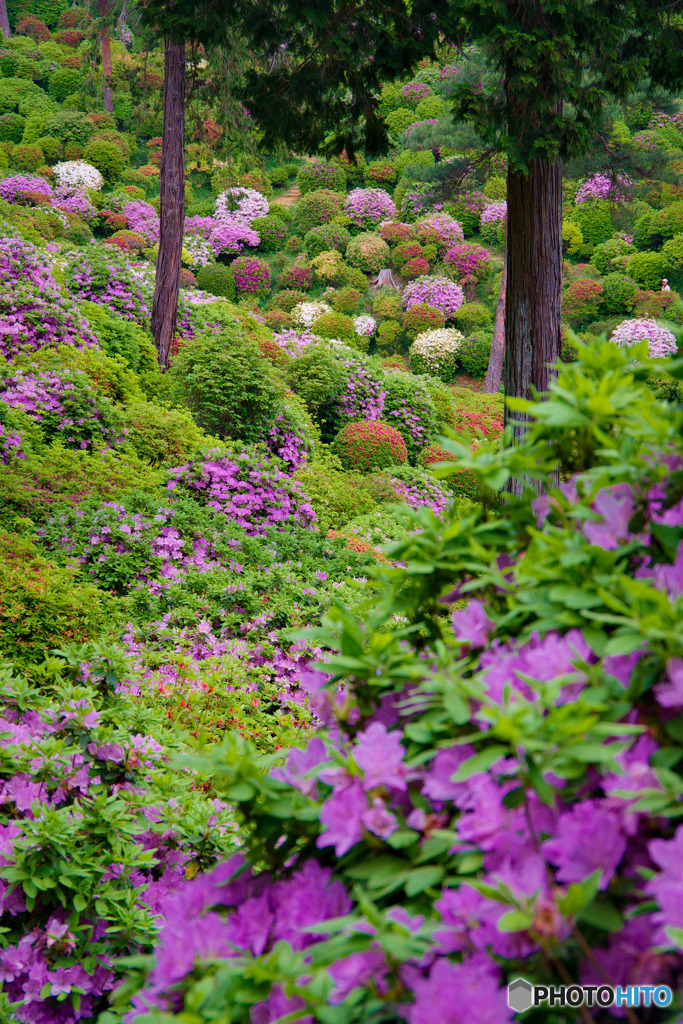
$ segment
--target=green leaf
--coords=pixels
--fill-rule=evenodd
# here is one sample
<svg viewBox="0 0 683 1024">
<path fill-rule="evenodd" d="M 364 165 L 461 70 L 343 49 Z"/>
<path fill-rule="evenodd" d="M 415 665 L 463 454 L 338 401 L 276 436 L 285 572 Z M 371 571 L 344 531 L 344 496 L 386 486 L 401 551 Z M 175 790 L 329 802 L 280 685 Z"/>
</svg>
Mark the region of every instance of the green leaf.
<svg viewBox="0 0 683 1024">
<path fill-rule="evenodd" d="M 443 879 L 445 872 L 444 867 L 432 866 L 425 866 L 414 870 L 410 872 L 404 886 L 405 891 L 408 896 L 414 896 L 422 892 L 429 887 L 437 885 Z"/>
<path fill-rule="evenodd" d="M 513 910 L 502 915 L 497 924 L 498 930 L 502 932 L 515 932 L 527 930 L 533 925 L 533 916 L 529 913 L 518 910 Z"/>
<path fill-rule="evenodd" d="M 616 932 L 621 930 L 624 926 L 624 919 L 622 915 L 611 903 L 604 901 L 592 902 L 582 911 L 577 915 L 578 919 L 598 929 L 609 932 Z"/>
<path fill-rule="evenodd" d="M 464 781 L 468 779 L 473 775 L 487 771 L 493 764 L 501 758 L 509 754 L 509 748 L 501 745 L 495 745 L 487 748 L 465 761 L 451 778 L 452 782 Z"/>
</svg>

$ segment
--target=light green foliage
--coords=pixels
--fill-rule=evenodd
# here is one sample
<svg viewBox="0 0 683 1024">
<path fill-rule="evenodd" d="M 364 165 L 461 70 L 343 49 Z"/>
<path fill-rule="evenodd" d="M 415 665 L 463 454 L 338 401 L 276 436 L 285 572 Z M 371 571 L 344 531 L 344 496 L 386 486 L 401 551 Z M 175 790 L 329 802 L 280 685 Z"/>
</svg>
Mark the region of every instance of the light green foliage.
<svg viewBox="0 0 683 1024">
<path fill-rule="evenodd" d="M 320 530 L 326 532 L 330 529 L 342 527 L 350 520 L 376 509 L 376 503 L 365 485 L 362 475 L 345 473 L 337 457 L 328 452 L 323 461 L 309 462 L 296 472 L 294 479 L 299 481 L 318 518 Z"/>
<path fill-rule="evenodd" d="M 573 255 L 580 253 L 584 241 L 583 233 L 579 225 L 568 219 L 564 219 L 562 223 L 562 235 L 563 251 Z"/>
<path fill-rule="evenodd" d="M 443 115 L 446 109 L 446 104 L 439 96 L 432 96 L 424 99 L 419 102 L 415 109 L 416 120 L 421 120 L 434 119 Z"/>
<path fill-rule="evenodd" d="M 595 247 L 590 262 L 603 276 L 618 268 L 616 261 L 624 259 L 623 268 L 629 258 L 636 250 L 635 245 L 620 238 L 613 238 Z"/>
<path fill-rule="evenodd" d="M 631 313 L 636 306 L 637 287 L 633 280 L 626 275 L 616 272 L 607 275 L 602 281 L 603 291 L 603 304 L 600 311 L 609 314 Z"/>
<path fill-rule="evenodd" d="M 405 107 L 399 107 L 385 115 L 385 121 L 389 132 L 396 138 L 400 137 L 405 130 L 407 128 L 417 120 L 415 112 Z"/>
<path fill-rule="evenodd" d="M 25 665 L 46 655 L 68 642 L 81 644 L 100 637 L 114 626 L 118 616 L 113 601 L 95 586 L 77 581 L 78 571 L 72 568 L 58 568 L 44 558 L 31 542 L 0 529 L 0 655 L 18 665 Z"/>
<path fill-rule="evenodd" d="M 493 175 L 487 181 L 483 187 L 482 191 L 491 202 L 505 201 L 507 197 L 507 185 L 506 178 L 501 175 Z"/>
<path fill-rule="evenodd" d="M 657 291 L 661 285 L 661 280 L 665 276 L 666 258 L 662 253 L 647 252 L 637 252 L 630 256 L 626 267 L 628 275 L 644 288 Z"/>
<path fill-rule="evenodd" d="M 212 440 L 198 427 L 190 413 L 184 410 L 165 408 L 156 403 L 136 398 L 127 404 L 122 415 L 122 421 L 126 431 L 126 443 L 140 459 L 155 466 L 163 465 L 176 466 L 186 461 L 200 448 L 209 449 Z"/>
<path fill-rule="evenodd" d="M 118 316 L 106 307 L 87 301 L 81 304 L 83 312 L 99 342 L 108 355 L 123 357 L 134 371 L 144 372 L 153 369 L 157 363 L 157 355 L 151 335 L 136 323 Z"/>
<path fill-rule="evenodd" d="M 331 339 L 336 339 L 344 341 L 348 343 L 354 344 L 357 338 L 352 318 L 340 312 L 324 313 L 315 323 L 315 332 L 319 337 Z"/>
<path fill-rule="evenodd" d="M 82 79 L 81 74 L 77 69 L 63 68 L 59 68 L 50 76 L 49 89 L 49 95 L 55 100 L 62 103 L 67 97 L 77 91 Z"/>
<path fill-rule="evenodd" d="M 126 164 L 126 160 L 121 149 L 116 143 L 101 139 L 93 139 L 88 144 L 84 152 L 84 159 L 99 170 L 107 184 L 111 185 L 118 180 Z"/>
<path fill-rule="evenodd" d="M 287 381 L 292 389 L 300 396 L 312 416 L 321 422 L 320 416 L 324 416 L 324 407 L 329 406 L 341 391 L 347 379 L 347 371 L 328 348 L 321 346 L 309 346 L 288 367 L 286 373 Z"/>
<path fill-rule="evenodd" d="M 683 233 L 675 235 L 670 239 L 665 242 L 662 248 L 662 254 L 666 262 L 666 269 L 667 273 L 672 271 L 679 272 L 683 270 Z"/>
<path fill-rule="evenodd" d="M 592 251 L 596 245 L 607 241 L 613 231 L 608 202 L 601 200 L 589 200 L 574 207 L 570 215 L 570 220 L 579 226 L 582 232 L 584 249 Z"/>
<path fill-rule="evenodd" d="M 435 161 L 433 153 L 429 150 L 406 150 L 400 152 L 393 162 L 399 177 L 410 174 L 410 168 L 422 168 L 434 166 Z"/>
</svg>

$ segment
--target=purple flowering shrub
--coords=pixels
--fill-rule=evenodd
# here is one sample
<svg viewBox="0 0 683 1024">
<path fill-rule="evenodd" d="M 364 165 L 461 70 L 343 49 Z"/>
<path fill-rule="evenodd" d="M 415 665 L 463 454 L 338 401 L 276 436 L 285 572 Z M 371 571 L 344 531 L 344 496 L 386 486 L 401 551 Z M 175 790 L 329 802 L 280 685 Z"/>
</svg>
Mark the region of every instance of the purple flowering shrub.
<svg viewBox="0 0 683 1024">
<path fill-rule="evenodd" d="M 103 589 L 122 595 L 134 588 L 158 594 L 186 573 L 202 574 L 234 565 L 237 545 L 219 536 L 221 524 L 212 513 L 204 513 L 186 500 L 173 504 L 169 493 L 164 507 L 156 504 L 132 512 L 121 503 L 104 501 L 96 506 L 86 504 L 78 509 L 55 516 L 39 531 L 40 540 L 45 550 L 60 559 L 71 559 L 82 567 L 81 573 Z M 179 471 L 173 470 L 170 477 L 174 482 Z"/>
<path fill-rule="evenodd" d="M 267 293 L 270 283 L 270 269 L 266 262 L 255 256 L 238 257 L 230 266 L 238 295 L 261 295 Z"/>
<path fill-rule="evenodd" d="M 68 257 L 65 269 L 66 285 L 70 293 L 80 301 L 86 300 L 105 306 L 126 319 L 133 320 L 143 326 L 147 326 L 151 306 L 145 293 L 145 275 L 132 266 L 125 255 L 117 253 L 112 247 L 92 243 L 86 248 L 75 252 Z"/>
<path fill-rule="evenodd" d="M 160 223 L 159 216 L 152 205 L 143 201 L 133 201 L 124 205 L 122 211 L 126 218 L 128 228 L 133 231 L 142 235 L 149 246 L 153 246 L 159 242 Z"/>
<path fill-rule="evenodd" d="M 447 319 L 451 319 L 465 300 L 462 288 L 457 284 L 442 276 L 424 276 L 410 283 L 403 291 L 402 300 L 404 306 L 407 310 L 417 303 L 426 304 L 442 312 Z"/>
<path fill-rule="evenodd" d="M 56 282 L 44 254 L 30 242 L 9 236 L 0 237 L 0 352 L 9 362 L 20 352 L 66 344 L 81 348 L 97 345 L 97 340 L 79 311 L 65 299 Z"/>
<path fill-rule="evenodd" d="M 18 431 L 10 429 L 0 423 L 0 465 L 7 466 L 16 459 L 25 459 L 26 455 L 22 447 L 23 439 L 21 435 Z"/>
<path fill-rule="evenodd" d="M 426 385 L 422 380 L 409 373 L 395 372 L 386 374 L 384 380 L 384 402 L 383 419 L 396 428 L 402 436 L 406 444 L 410 463 L 415 463 L 420 451 L 435 437 L 439 427 L 439 417 Z"/>
<path fill-rule="evenodd" d="M 418 531 L 390 548 L 394 565 L 379 564 L 373 572 L 382 600 L 368 602 L 360 618 L 340 606 L 315 638 L 334 651 L 326 663 L 300 675 L 312 709 L 329 728 L 265 775 L 257 758 L 223 754 L 215 760 L 221 792 L 237 804 L 248 838 L 240 856 L 165 899 L 157 953 L 122 989 L 114 1004 L 129 1023 L 185 1013 L 201 1024 L 227 1017 L 236 1024 L 271 1023 L 288 1014 L 307 1022 L 389 1020 L 411 1024 L 505 1024 L 513 1021 L 504 986 L 521 975 L 536 984 L 669 985 L 676 991 L 683 980 L 683 892 L 679 722 L 683 699 L 683 640 L 679 629 L 683 591 L 682 412 L 658 418 L 651 393 L 629 373 L 629 355 L 605 343 L 579 349 L 582 365 L 564 366 L 550 403 L 524 405 L 533 422 L 523 445 L 479 455 L 448 441 L 449 452 L 494 490 L 503 487 L 512 472 L 535 475 L 548 492 L 538 499 L 532 489 L 497 522 L 478 512 L 446 526 L 426 509 L 413 518 Z M 564 455 L 569 421 L 582 472 L 556 487 L 549 469 Z"/>
<path fill-rule="evenodd" d="M 295 526 L 313 529 L 316 521 L 316 516 L 299 483 L 280 470 L 268 455 L 252 451 L 235 449 L 229 456 L 216 453 L 215 457 L 196 462 L 189 462 L 170 471 L 167 488 L 179 495 L 186 495 L 220 513 L 230 522 L 242 528 L 249 535 L 267 535 L 269 530 Z"/>
<path fill-rule="evenodd" d="M 344 214 L 350 219 L 352 223 L 366 231 L 370 230 L 376 225 L 385 221 L 392 221 L 396 213 L 396 207 L 388 193 L 381 189 L 365 188 L 367 189 L 354 189 L 348 195 L 343 210 Z"/>
<path fill-rule="evenodd" d="M 41 668 L 41 687 L 30 685 L 7 665 L 0 672 L 0 728 L 3 751 L 3 772 L 0 820 L 0 895 L 4 936 L 0 963 L 6 1012 L 15 1007 L 10 1019 L 26 1024 L 69 1024 L 95 1020 L 123 972 L 116 957 L 150 948 L 157 930 L 155 916 L 165 896 L 180 889 L 188 871 L 209 865 L 230 852 L 232 831 L 228 807 L 195 787 L 191 776 L 172 777 L 165 766 L 170 750 L 157 740 L 164 732 L 157 716 L 124 697 L 102 697 L 108 683 L 114 682 L 123 669 L 119 655 L 93 646 L 67 651 Z M 90 663 L 79 668 L 79 658 Z"/>
<path fill-rule="evenodd" d="M 40 425 L 42 435 L 46 443 L 58 438 L 67 446 L 90 451 L 94 446 L 101 449 L 122 443 L 123 439 L 119 419 L 110 403 L 95 392 L 84 373 L 74 370 L 70 372 L 47 371 L 36 373 L 21 371 L 10 377 L 0 378 L 0 402 L 12 409 L 21 410 Z"/>
<path fill-rule="evenodd" d="M 462 242 L 448 249 L 443 258 L 444 263 L 454 271 L 459 280 L 469 276 L 477 281 L 486 276 L 490 263 L 490 255 L 485 247 L 472 243 Z"/>
<path fill-rule="evenodd" d="M 412 509 L 429 508 L 436 516 L 442 516 L 450 505 L 453 499 L 452 493 L 447 486 L 439 484 L 432 474 L 420 468 L 408 466 L 393 468 L 387 475 L 389 479 L 397 501 L 405 503 Z"/>
<path fill-rule="evenodd" d="M 282 411 L 276 415 L 274 422 L 263 438 L 268 450 L 286 464 L 288 473 L 293 474 L 306 463 L 320 441 L 320 435 L 304 404 L 294 393 L 290 392 L 284 401 Z"/>
</svg>

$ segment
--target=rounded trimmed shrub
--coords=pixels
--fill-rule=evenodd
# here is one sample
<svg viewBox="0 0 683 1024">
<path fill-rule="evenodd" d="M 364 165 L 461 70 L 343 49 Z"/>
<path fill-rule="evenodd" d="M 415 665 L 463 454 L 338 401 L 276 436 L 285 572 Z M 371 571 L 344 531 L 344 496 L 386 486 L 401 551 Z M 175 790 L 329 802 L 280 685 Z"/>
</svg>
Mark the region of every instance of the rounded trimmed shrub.
<svg viewBox="0 0 683 1024">
<path fill-rule="evenodd" d="M 410 365 L 413 373 L 420 374 L 432 374 L 447 383 L 451 382 L 458 374 L 458 357 L 461 345 L 465 339 L 462 333 L 454 328 L 440 328 L 420 333 L 411 346 L 409 352 Z"/>
<path fill-rule="evenodd" d="M 679 274 L 683 269 L 683 232 L 675 235 L 664 243 L 662 250 L 662 254 L 666 261 L 666 266 L 667 272 L 673 271 Z"/>
<path fill-rule="evenodd" d="M 259 249 L 265 252 L 274 252 L 280 250 L 287 232 L 286 225 L 280 217 L 269 215 L 254 219 L 251 223 L 251 228 L 257 232 L 260 236 Z"/>
<path fill-rule="evenodd" d="M 11 112 L 0 114 L 0 142 L 8 142 L 17 144 L 21 142 L 26 122 L 26 118 L 19 114 Z"/>
<path fill-rule="evenodd" d="M 321 162 L 303 166 L 298 172 L 296 182 L 298 188 L 302 196 L 314 191 L 322 189 L 340 193 L 346 193 L 346 174 L 341 165 Z"/>
<path fill-rule="evenodd" d="M 428 274 L 430 268 L 428 260 L 420 256 L 407 261 L 402 267 L 401 274 L 406 280 L 411 281 Z"/>
<path fill-rule="evenodd" d="M 425 303 L 417 303 L 406 311 L 403 318 L 403 328 L 409 339 L 414 340 L 420 333 L 444 327 L 446 322 L 443 312 Z"/>
<path fill-rule="evenodd" d="M 378 327 L 377 336 L 377 347 L 391 354 L 398 352 L 400 349 L 401 325 L 397 320 L 382 320 Z"/>
<path fill-rule="evenodd" d="M 314 227 L 328 223 L 341 211 L 345 197 L 341 193 L 326 189 L 318 189 L 304 194 L 297 204 L 294 219 L 296 229 L 304 234 Z"/>
<path fill-rule="evenodd" d="M 99 170 L 106 183 L 111 185 L 118 180 L 126 165 L 126 159 L 122 150 L 116 143 L 103 139 L 94 139 L 88 143 L 84 153 L 84 159 Z"/>
<path fill-rule="evenodd" d="M 603 305 L 600 313 L 613 314 L 631 313 L 635 308 L 638 290 L 637 286 L 631 278 L 623 274 L 614 272 L 607 275 L 602 281 L 603 293 Z"/>
<path fill-rule="evenodd" d="M 494 319 L 494 315 L 490 308 L 479 302 L 469 302 L 462 305 L 457 311 L 454 317 L 455 325 L 466 334 L 491 327 Z"/>
<path fill-rule="evenodd" d="M 316 320 L 314 326 L 314 333 L 322 338 L 342 340 L 350 343 L 354 343 L 356 339 L 356 334 L 352 318 L 339 312 L 325 313 Z"/>
<path fill-rule="evenodd" d="M 458 353 L 458 361 L 463 372 L 476 379 L 482 378 L 487 374 L 492 342 L 492 334 L 482 330 L 472 334 L 461 343 Z"/>
<path fill-rule="evenodd" d="M 270 307 L 274 309 L 279 309 L 289 313 L 298 305 L 307 301 L 307 295 L 305 291 L 289 290 L 285 290 L 275 295 L 270 301 Z"/>
<path fill-rule="evenodd" d="M 333 224 L 324 224 L 310 229 L 304 237 L 304 249 L 311 259 L 325 252 L 336 250 L 343 254 L 346 250 L 350 239 L 349 231 L 341 225 Z"/>
<path fill-rule="evenodd" d="M 603 200 L 591 200 L 574 207 L 570 215 L 570 220 L 580 227 L 583 237 L 583 245 L 591 250 L 598 244 L 606 242 L 613 233 L 609 204 Z"/>
<path fill-rule="evenodd" d="M 469 276 L 479 282 L 486 274 L 490 265 L 490 255 L 484 247 L 475 243 L 462 242 L 448 249 L 443 258 L 444 264 L 452 269 L 459 280 Z"/>
<path fill-rule="evenodd" d="M 596 319 L 600 307 L 603 301 L 603 288 L 601 283 L 591 280 L 582 279 L 573 283 L 564 291 L 562 301 L 562 318 L 572 326 L 577 327 Z"/>
<path fill-rule="evenodd" d="M 402 271 L 403 265 L 409 261 L 416 259 L 423 256 L 423 246 L 415 240 L 403 242 L 396 245 L 392 252 L 392 261 L 399 271 Z"/>
<path fill-rule="evenodd" d="M 197 286 L 202 291 L 234 301 L 236 297 L 236 288 L 231 269 L 223 264 L 213 263 L 199 268 L 196 276 Z"/>
<path fill-rule="evenodd" d="M 331 299 L 331 304 L 335 312 L 349 316 L 357 312 L 362 296 L 362 292 L 358 289 L 351 287 L 344 287 L 337 292 Z"/>
<path fill-rule="evenodd" d="M 589 261 L 604 276 L 617 269 L 619 265 L 616 261 L 624 260 L 624 264 L 632 254 L 636 252 L 636 246 L 622 237 L 616 237 L 597 245 Z"/>
<path fill-rule="evenodd" d="M 12 163 L 20 170 L 30 173 L 36 171 L 44 164 L 45 160 L 43 152 L 37 145 L 17 144 L 12 148 L 11 155 Z"/>
<path fill-rule="evenodd" d="M 391 259 L 391 252 L 388 245 L 377 233 L 362 233 L 350 240 L 346 253 L 346 260 L 353 267 L 366 273 L 377 274 L 382 269 L 390 266 Z"/>
<path fill-rule="evenodd" d="M 405 464 L 407 460 L 407 449 L 403 438 L 397 430 L 384 421 L 354 421 L 346 425 L 335 437 L 332 446 L 345 469 L 363 472 Z"/>
<path fill-rule="evenodd" d="M 406 372 L 393 372 L 385 375 L 382 386 L 385 393 L 383 416 L 385 420 L 395 427 L 403 437 L 406 445 L 410 462 L 414 463 L 423 447 L 428 444 L 439 431 L 440 419 L 426 381 Z"/>
<path fill-rule="evenodd" d="M 267 293 L 270 283 L 270 269 L 267 263 L 255 256 L 243 256 L 234 260 L 230 267 L 238 296 L 245 295 L 261 295 Z"/>
<path fill-rule="evenodd" d="M 649 251 L 635 253 L 629 257 L 626 268 L 628 275 L 644 288 L 652 290 L 658 289 L 666 272 L 667 261 L 665 256 L 661 253 Z"/>
<path fill-rule="evenodd" d="M 397 172 L 395 166 L 391 161 L 384 159 L 378 159 L 368 163 L 365 173 L 365 180 L 370 184 L 382 186 L 396 183 L 397 178 Z"/>
</svg>

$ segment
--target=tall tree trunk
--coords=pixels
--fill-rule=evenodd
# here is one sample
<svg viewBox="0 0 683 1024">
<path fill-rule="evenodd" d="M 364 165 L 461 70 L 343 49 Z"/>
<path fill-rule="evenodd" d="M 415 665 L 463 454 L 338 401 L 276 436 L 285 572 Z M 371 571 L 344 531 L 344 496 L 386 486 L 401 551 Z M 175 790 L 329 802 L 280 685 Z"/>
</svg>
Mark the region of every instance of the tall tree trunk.
<svg viewBox="0 0 683 1024">
<path fill-rule="evenodd" d="M 184 218 L 184 110 L 185 88 L 185 45 L 173 43 L 168 37 L 165 42 L 164 110 L 160 178 L 160 240 L 156 268 L 156 281 L 151 322 L 160 366 L 167 367 L 176 325 Z"/>
<path fill-rule="evenodd" d="M 11 33 L 6 3 L 6 0 L 0 0 L 0 30 L 6 39 L 11 39 Z"/>
<path fill-rule="evenodd" d="M 559 360 L 562 287 L 562 260 L 561 237 L 562 215 L 562 165 L 560 159 L 553 161 L 532 160 L 527 175 L 508 170 L 507 181 L 507 262 L 508 274 L 505 313 L 505 392 L 507 396 L 533 398 L 532 388 L 539 392 L 547 392 L 554 372 L 550 366 Z M 505 411 L 506 422 L 512 422 L 516 441 L 524 435 L 526 416 Z M 512 493 L 522 494 L 525 480 L 514 480 L 511 487 Z"/>
<path fill-rule="evenodd" d="M 100 16 L 102 20 L 100 31 L 104 84 L 104 106 L 106 111 L 113 114 L 112 62 L 111 59 L 111 44 L 108 29 L 108 25 L 106 20 L 108 17 L 108 0 L 99 0 Z"/>
<path fill-rule="evenodd" d="M 505 348 L 505 315 L 508 249 L 506 232 L 504 260 L 500 287 L 496 310 L 490 357 L 484 387 L 484 393 L 495 393 L 499 391 L 503 371 Z"/>
</svg>

